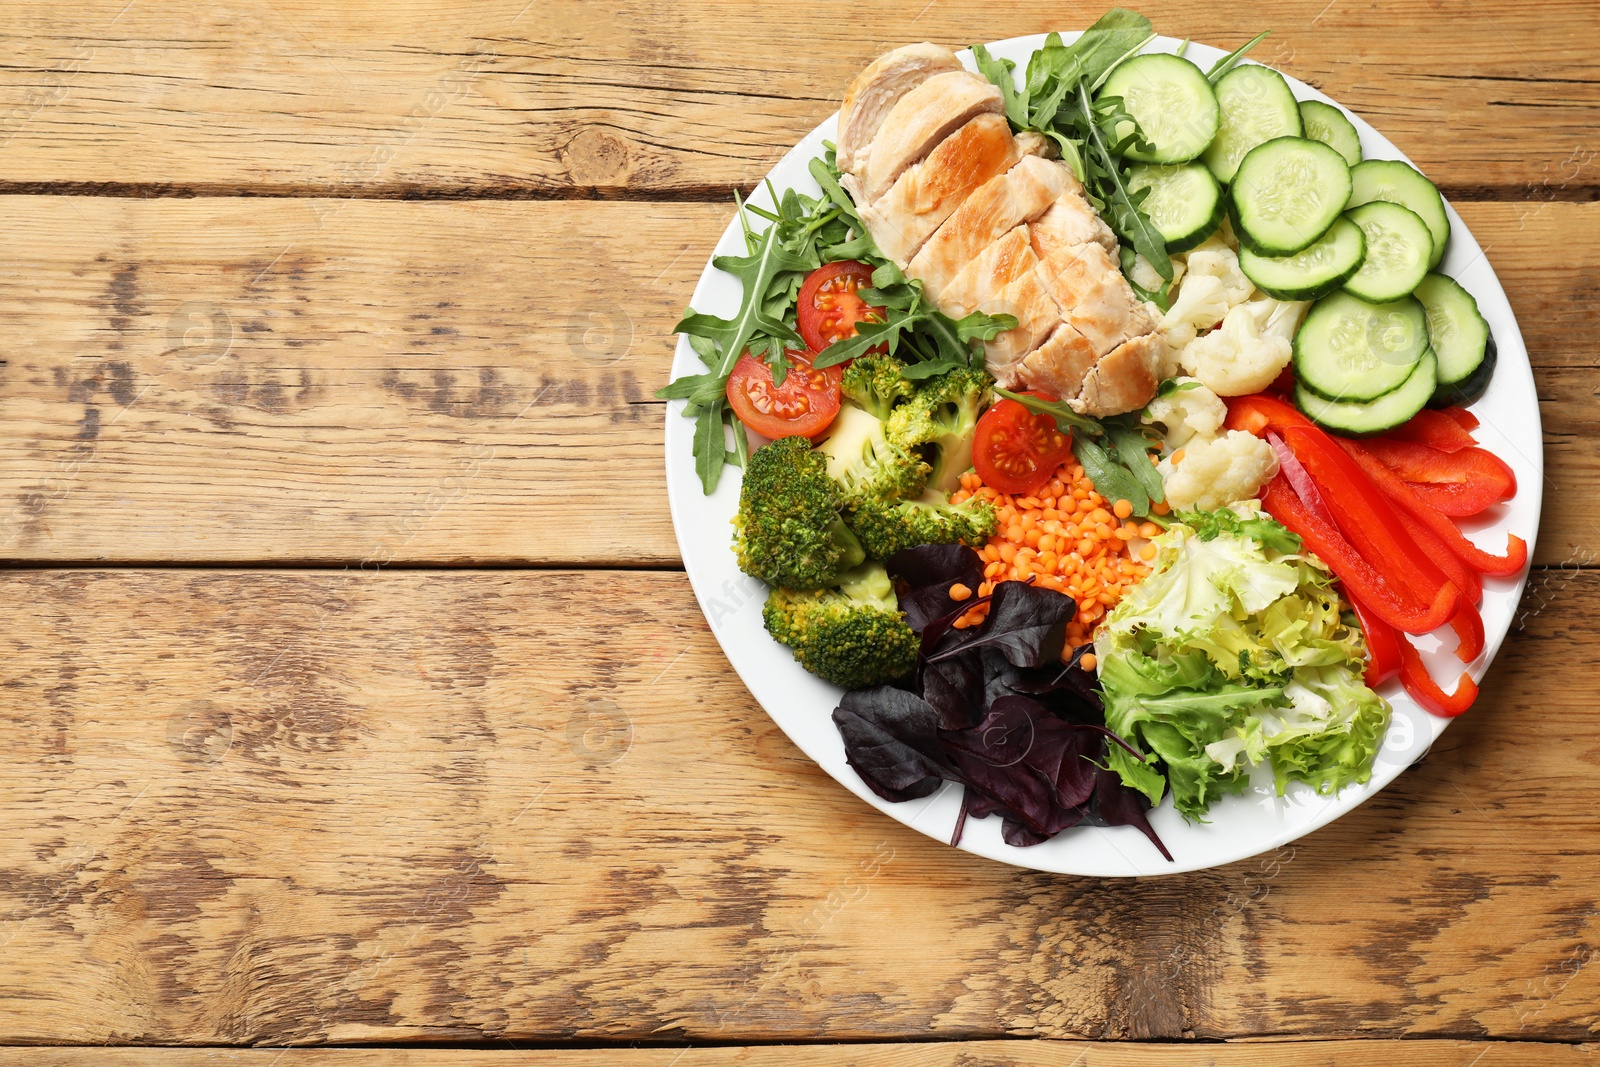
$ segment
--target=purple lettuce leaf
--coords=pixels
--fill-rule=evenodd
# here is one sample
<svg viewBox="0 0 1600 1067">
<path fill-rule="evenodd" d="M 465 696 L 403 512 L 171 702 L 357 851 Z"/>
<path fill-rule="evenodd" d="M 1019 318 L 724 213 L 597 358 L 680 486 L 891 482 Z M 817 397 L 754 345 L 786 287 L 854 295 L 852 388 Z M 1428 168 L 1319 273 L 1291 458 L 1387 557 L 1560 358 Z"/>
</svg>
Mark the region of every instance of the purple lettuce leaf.
<svg viewBox="0 0 1600 1067">
<path fill-rule="evenodd" d="M 947 779 L 959 781 L 938 734 L 938 714 L 921 696 L 891 687 L 881 686 L 847 692 L 832 715 L 845 744 L 848 763 L 876 794 L 894 803 L 930 795 Z"/>
</svg>

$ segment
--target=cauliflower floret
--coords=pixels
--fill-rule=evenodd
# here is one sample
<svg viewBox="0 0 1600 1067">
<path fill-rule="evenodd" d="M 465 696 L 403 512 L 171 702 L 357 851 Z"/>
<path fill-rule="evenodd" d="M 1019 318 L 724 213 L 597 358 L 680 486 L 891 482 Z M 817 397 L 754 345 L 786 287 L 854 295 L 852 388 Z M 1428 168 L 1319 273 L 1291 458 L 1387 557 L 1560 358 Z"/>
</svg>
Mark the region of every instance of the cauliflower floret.
<svg viewBox="0 0 1600 1067">
<path fill-rule="evenodd" d="M 1173 463 L 1173 456 L 1161 460 L 1157 468 L 1162 477 L 1166 500 L 1174 508 L 1212 510 L 1235 502 L 1254 498 L 1268 481 L 1277 474 L 1279 465 L 1276 453 L 1267 442 L 1245 431 L 1231 430 L 1224 435 L 1214 438 L 1197 437 L 1184 447 L 1181 462 Z"/>
<path fill-rule="evenodd" d="M 1193 378 L 1178 378 L 1178 389 L 1152 400 L 1143 412 L 1142 421 L 1145 425 L 1160 425 L 1163 431 L 1166 449 L 1171 450 L 1182 447 L 1197 436 L 1207 438 L 1217 436 L 1227 416 L 1226 406 L 1214 392 Z"/>
<path fill-rule="evenodd" d="M 1129 278 L 1135 284 L 1148 291 L 1154 292 L 1180 283 L 1185 269 L 1185 264 L 1182 256 L 1169 257 L 1173 276 L 1170 280 L 1163 279 L 1158 271 L 1144 256 L 1136 254 Z M 1154 316 L 1159 319 L 1162 313 L 1157 309 Z"/>
<path fill-rule="evenodd" d="M 1178 353 L 1178 361 L 1183 370 L 1198 379 L 1219 396 L 1240 396 L 1267 388 L 1289 363 L 1292 339 L 1309 302 L 1284 302 L 1265 297 L 1238 305 L 1227 313 L 1220 327 L 1194 341 Z"/>
<path fill-rule="evenodd" d="M 1184 273 L 1170 308 L 1162 317 L 1158 328 L 1172 350 L 1178 351 L 1194 341 L 1199 332 L 1213 327 L 1223 320 L 1230 309 L 1247 301 L 1254 290 L 1253 285 L 1240 269 L 1237 255 L 1217 233 L 1183 257 Z"/>
</svg>

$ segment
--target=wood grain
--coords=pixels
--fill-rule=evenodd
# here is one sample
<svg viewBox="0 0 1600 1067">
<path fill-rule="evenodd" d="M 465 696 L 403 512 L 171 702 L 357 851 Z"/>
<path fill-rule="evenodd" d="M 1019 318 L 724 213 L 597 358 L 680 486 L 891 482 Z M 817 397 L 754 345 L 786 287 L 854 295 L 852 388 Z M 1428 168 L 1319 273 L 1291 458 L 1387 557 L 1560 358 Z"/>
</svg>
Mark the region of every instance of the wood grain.
<svg viewBox="0 0 1600 1067">
<path fill-rule="evenodd" d="M 0 1065 L 34 1067 L 145 1067 L 190 1067 L 224 1065 L 251 1067 L 609 1067 L 828 1067 L 845 1064 L 872 1067 L 1187 1067 L 1462 1067 L 1482 1061 L 1492 1067 L 1531 1065 L 1538 1067 L 1592 1067 L 1600 1058 L 1595 1047 L 1480 1041 L 1258 1041 L 1228 1045 L 1118 1044 L 1015 1040 L 947 1043 L 758 1046 L 676 1049 L 539 1050 L 309 1049 L 276 1050 L 149 1048 L 0 1049 Z"/>
<path fill-rule="evenodd" d="M 1600 735 L 1586 688 L 1549 683 L 1600 671 L 1600 573 L 1546 571 L 1545 611 L 1531 614 L 1491 672 L 1479 705 L 1388 791 L 1329 828 L 1267 857 L 1201 873 L 1132 882 L 1078 879 L 1014 870 L 948 848 L 876 813 L 823 775 L 778 732 L 728 670 L 682 575 L 655 573 L 78 571 L 7 572 L 0 595 L 25 607 L 5 630 L 0 707 L 0 933 L 8 977 L 0 987 L 0 1043 L 263 1044 L 427 1040 L 760 1042 L 1029 1037 L 1162 1040 L 1249 1037 L 1459 1037 L 1581 1042 L 1599 1035 L 1600 821 L 1591 802 Z"/>
<path fill-rule="evenodd" d="M 663 407 L 650 395 L 669 375 L 673 325 L 732 209 L 721 205 L 124 199 L 0 196 L 0 224 L 7 236 L 0 288 L 0 417 L 0 555 L 26 561 L 671 565 L 679 559 L 666 508 L 661 451 Z M 1592 400 L 1600 381 L 1590 322 L 1592 294 L 1600 284 L 1600 204 L 1462 204 L 1462 210 L 1506 284 L 1536 367 L 1547 434 L 1546 510 L 1537 558 L 1548 565 L 1586 560 L 1600 516 L 1600 472 L 1591 443 L 1600 433 Z"/>
<path fill-rule="evenodd" d="M 800 137 L 832 112 L 850 76 L 885 49 L 924 38 L 954 46 L 1082 26 L 1098 8 L 1067 9 L 1045 0 L 991 6 L 858 0 L 847 19 L 817 19 L 807 6 L 727 0 L 629 0 L 604 11 L 577 0 L 397 0 L 329 5 L 306 0 L 149 3 L 18 0 L 8 5 L 0 73 L 0 183 L 11 188 L 312 195 L 720 195 L 731 186 L 751 186 Z M 1246 10 L 1193 0 L 1141 4 L 1161 32 L 1233 48 L 1264 27 L 1275 31 L 1256 56 L 1323 89 L 1373 122 L 1447 189 L 1491 190 L 1531 198 L 1587 196 L 1594 187 L 1600 102 L 1600 63 L 1592 49 L 1600 14 L 1589 0 L 1557 0 L 1532 7 L 1513 0 L 1462 0 L 1384 5 L 1299 0 Z"/>
</svg>

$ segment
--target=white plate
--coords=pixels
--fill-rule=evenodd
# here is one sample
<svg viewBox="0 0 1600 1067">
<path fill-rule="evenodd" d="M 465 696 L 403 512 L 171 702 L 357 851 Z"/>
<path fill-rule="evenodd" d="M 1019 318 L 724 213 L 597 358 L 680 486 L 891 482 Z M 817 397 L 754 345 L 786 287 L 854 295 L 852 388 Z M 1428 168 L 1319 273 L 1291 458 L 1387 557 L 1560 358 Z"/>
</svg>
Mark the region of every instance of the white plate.
<svg viewBox="0 0 1600 1067">
<path fill-rule="evenodd" d="M 729 467 L 713 496 L 703 496 L 692 459 L 692 422 L 682 416 L 682 401 L 672 401 L 666 423 L 666 476 L 675 529 L 690 580 L 712 629 L 737 673 L 770 716 L 804 752 L 850 791 L 895 819 L 940 840 L 949 840 L 960 808 L 960 788 L 948 785 L 928 798 L 896 805 L 877 798 L 846 763 L 844 747 L 830 716 L 842 691 L 808 674 L 763 628 L 760 614 L 767 587 L 737 570 L 729 523 L 737 510 L 740 471 Z M 1179 873 L 1221 865 L 1266 852 L 1330 823 L 1379 791 L 1423 753 L 1450 721 L 1422 711 L 1393 681 L 1380 691 L 1394 705 L 1394 718 L 1370 782 L 1326 798 L 1297 783 L 1280 799 L 1261 775 L 1243 796 L 1225 798 L 1211 808 L 1208 824 L 1187 823 L 1166 799 L 1149 818 L 1175 859 L 1170 864 L 1133 828 L 1076 827 L 1035 848 L 1017 848 L 1002 842 L 998 817 L 968 821 L 959 848 L 980 855 L 1035 870 L 1094 876 L 1143 876 Z M 1468 533 L 1489 551 L 1503 552 L 1508 532 L 1519 534 L 1533 548 L 1540 512 L 1543 475 L 1542 436 L 1535 386 L 1520 331 L 1495 273 L 1459 216 L 1449 208 L 1453 234 L 1441 270 L 1459 281 L 1477 300 L 1499 347 L 1499 365 L 1487 394 L 1471 408 L 1482 422 L 1478 441 L 1513 466 L 1520 486 L 1514 500 L 1493 510 Z M 1526 572 L 1513 579 L 1486 579 L 1482 611 L 1487 641 L 1484 653 L 1469 669 L 1480 680 L 1507 635 L 1526 579 Z M 789 187 L 818 196 L 806 165 L 836 133 L 836 115 L 811 132 L 774 167 L 768 177 L 780 194 Z M 698 310 L 731 317 L 741 301 L 740 283 L 707 264 L 690 303 Z M 1347 111 L 1359 132 L 1365 159 L 1407 159 L 1398 149 L 1363 120 Z M 989 45 L 992 55 L 1016 61 L 1018 74 L 1045 38 L 1033 35 Z M 703 371 L 703 365 L 680 336 L 672 369 L 673 377 Z M 735 218 L 716 247 L 716 254 L 744 255 L 744 244 Z M 1460 662 L 1444 652 L 1430 658 L 1447 690 L 1452 687 Z M 1225 54 L 1223 50 L 1191 43 L 1187 55 L 1204 68 Z M 1288 78 L 1296 97 L 1336 103 L 1310 86 Z M 1179 41 L 1160 37 L 1146 51 L 1176 51 Z M 753 199 L 770 207 L 764 186 Z M 1479 705 L 1468 714 L 1493 714 L 1493 709 Z"/>
</svg>

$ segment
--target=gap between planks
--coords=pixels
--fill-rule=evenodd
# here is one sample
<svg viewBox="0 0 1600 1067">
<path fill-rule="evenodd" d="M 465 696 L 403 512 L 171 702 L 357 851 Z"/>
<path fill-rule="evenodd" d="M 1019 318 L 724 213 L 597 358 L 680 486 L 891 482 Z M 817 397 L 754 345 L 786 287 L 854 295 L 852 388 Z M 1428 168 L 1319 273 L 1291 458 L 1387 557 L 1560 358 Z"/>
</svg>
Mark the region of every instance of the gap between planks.
<svg viewBox="0 0 1600 1067">
<path fill-rule="evenodd" d="M 343 187 L 334 196 L 326 183 L 293 184 L 104 182 L 47 182 L 0 180 L 0 196 L 92 196 L 125 199 L 178 199 L 211 198 L 379 200 L 416 201 L 574 201 L 660 203 L 719 203 L 732 200 L 734 192 L 747 199 L 759 187 L 760 181 L 736 185 L 712 183 L 664 189 L 580 186 L 554 188 L 519 185 L 486 188 L 478 184 L 380 183 Z M 1453 203 L 1584 203 L 1600 200 L 1600 184 L 1574 184 L 1560 187 L 1527 184 L 1439 185 L 1441 195 Z"/>
</svg>

